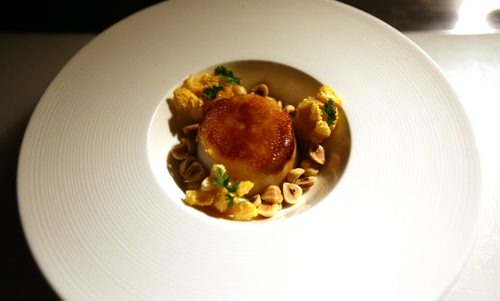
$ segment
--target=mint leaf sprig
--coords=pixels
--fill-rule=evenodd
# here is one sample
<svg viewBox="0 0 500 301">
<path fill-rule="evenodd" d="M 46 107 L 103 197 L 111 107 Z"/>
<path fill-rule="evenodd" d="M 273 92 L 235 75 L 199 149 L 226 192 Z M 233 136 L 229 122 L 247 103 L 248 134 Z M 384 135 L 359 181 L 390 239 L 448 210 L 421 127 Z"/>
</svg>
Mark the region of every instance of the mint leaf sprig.
<svg viewBox="0 0 500 301">
<path fill-rule="evenodd" d="M 227 171 L 226 171 L 219 167 L 218 166 L 215 170 L 215 176 L 212 181 L 212 183 L 216 186 L 227 190 L 226 197 L 228 208 L 230 208 L 233 206 L 236 195 L 235 197 L 236 192 L 239 187 L 241 181 L 237 181 L 233 184 L 230 183 L 230 177 Z"/>
<path fill-rule="evenodd" d="M 222 80 L 228 83 L 237 85 L 241 85 L 241 83 L 240 78 L 235 76 L 232 71 L 228 70 L 226 67 L 222 66 L 219 66 L 214 69 L 214 74 L 220 77 L 221 79 Z"/>
<path fill-rule="evenodd" d="M 334 102 L 332 98 L 329 98 L 327 102 L 324 104 L 323 111 L 327 117 L 327 121 L 328 125 L 332 125 L 336 122 L 337 118 L 337 109 L 334 105 Z"/>
<path fill-rule="evenodd" d="M 215 98 L 220 91 L 224 90 L 224 87 L 220 85 L 212 85 L 214 86 L 205 87 L 202 92 L 202 97 L 208 100 L 211 100 L 215 99 Z"/>
</svg>

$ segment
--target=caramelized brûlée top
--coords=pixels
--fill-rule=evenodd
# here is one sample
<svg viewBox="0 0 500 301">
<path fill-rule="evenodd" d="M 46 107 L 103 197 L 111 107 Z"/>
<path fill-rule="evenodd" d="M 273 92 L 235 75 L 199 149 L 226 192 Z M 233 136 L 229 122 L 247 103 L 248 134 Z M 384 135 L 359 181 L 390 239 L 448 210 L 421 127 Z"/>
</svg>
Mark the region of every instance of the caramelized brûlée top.
<svg viewBox="0 0 500 301">
<path fill-rule="evenodd" d="M 255 170 L 265 174 L 272 174 L 281 172 L 288 161 L 294 157 L 296 144 L 293 126 L 290 116 L 281 110 L 275 101 L 266 98 L 255 94 L 245 94 L 219 100 L 209 104 L 204 112 L 200 125 L 199 138 L 213 157 L 234 161 L 246 162 L 247 165 Z"/>
</svg>

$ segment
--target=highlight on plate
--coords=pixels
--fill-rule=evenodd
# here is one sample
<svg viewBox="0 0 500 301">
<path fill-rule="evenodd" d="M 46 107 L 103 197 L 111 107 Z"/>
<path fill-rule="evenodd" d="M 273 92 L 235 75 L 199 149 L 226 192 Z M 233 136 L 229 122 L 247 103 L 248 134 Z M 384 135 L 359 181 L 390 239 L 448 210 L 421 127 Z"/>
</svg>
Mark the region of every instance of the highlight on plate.
<svg viewBox="0 0 500 301">
<path fill-rule="evenodd" d="M 334 130 L 338 120 L 341 101 L 332 88 L 325 85 L 318 87 L 316 95 L 305 97 L 296 107 L 272 96 L 272 92 L 265 83 L 258 84 L 247 91 L 240 79 L 224 66 L 218 66 L 212 72 L 197 76 L 188 76 L 180 87 L 174 90 L 172 98 L 168 100 L 175 115 L 184 121 L 182 131 L 179 135 L 179 142 L 170 150 L 170 155 L 174 160 L 174 175 L 181 179 L 178 182 L 185 193 L 184 203 L 202 210 L 213 215 L 240 221 L 271 217 L 284 208 L 292 206 L 301 201 L 302 197 L 315 183 L 322 166 L 326 163 L 325 150 L 322 145 Z"/>
</svg>

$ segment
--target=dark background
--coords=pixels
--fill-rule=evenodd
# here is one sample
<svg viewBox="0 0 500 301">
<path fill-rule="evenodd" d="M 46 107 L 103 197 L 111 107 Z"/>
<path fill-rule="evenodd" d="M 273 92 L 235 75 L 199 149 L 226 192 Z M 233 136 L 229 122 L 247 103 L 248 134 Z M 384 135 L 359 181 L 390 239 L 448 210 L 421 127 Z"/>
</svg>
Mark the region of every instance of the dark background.
<svg viewBox="0 0 500 301">
<path fill-rule="evenodd" d="M 2 2 L 0 9 L 0 32 L 33 32 L 98 33 L 125 17 L 139 10 L 159 2 L 158 0 L 119 0 L 100 1 L 94 0 L 82 1 L 24 0 Z M 410 31 L 434 29 L 450 29 L 453 25 L 456 18 L 456 11 L 462 0 L 343 0 L 343 2 L 359 8 L 376 16 L 402 31 Z M 491 21 L 495 23 L 500 23 L 497 19 Z"/>
<path fill-rule="evenodd" d="M 154 0 L 70 1 L 21 1 L 2 1 L 0 5 L 0 33 L 51 33 L 55 34 L 68 33 L 88 33 L 97 34 L 127 16 L 144 8 L 159 2 Z M 1 273 L 4 280 L 0 280 L 0 300 L 58 300 L 57 296 L 39 270 L 28 248 L 20 223 L 16 200 L 15 178 L 17 165 L 17 157 L 23 136 L 17 134 L 1 133 L 0 154 L 2 196 L 6 197 L 1 207 L 4 238 L 2 245 L 2 267 L 6 267 Z M 442 30 L 452 29 L 457 17 L 457 10 L 462 0 L 344 0 L 344 2 L 367 12 L 383 20 L 401 31 Z M 24 119 L 12 133 L 22 133 L 29 119 L 30 112 L 25 112 Z M 497 14 L 492 14 L 489 19 L 493 27 L 500 28 L 500 18 L 497 10 Z M 68 60 L 81 44 L 75 43 L 74 49 L 68 47 L 68 52 L 61 61 Z M 48 83 L 39 83 L 42 92 Z M 42 70 L 56 75 L 57 70 Z M 8 46 L 0 44 L 0 53 Z M 9 69 L 0 66 L 2 72 Z M 4 103 L 9 100 L 0 99 Z M 37 99 L 31 99 L 35 104 Z M 9 40 L 3 39 L 3 43 Z"/>
</svg>

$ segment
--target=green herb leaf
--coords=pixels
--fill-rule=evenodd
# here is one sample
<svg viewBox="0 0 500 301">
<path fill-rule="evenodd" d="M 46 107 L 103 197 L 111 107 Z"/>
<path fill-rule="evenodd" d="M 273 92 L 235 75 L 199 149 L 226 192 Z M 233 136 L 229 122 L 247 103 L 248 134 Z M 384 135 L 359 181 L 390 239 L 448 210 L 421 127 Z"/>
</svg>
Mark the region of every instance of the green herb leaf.
<svg viewBox="0 0 500 301">
<path fill-rule="evenodd" d="M 230 177 L 228 173 L 221 168 L 216 168 L 215 171 L 215 176 L 212 181 L 212 183 L 216 186 L 220 188 L 226 189 L 228 192 L 225 196 L 228 203 L 228 208 L 232 207 L 234 203 L 235 197 L 236 192 L 241 182 L 240 180 L 236 181 L 232 186 L 230 183 Z"/>
<path fill-rule="evenodd" d="M 226 196 L 227 203 L 227 207 L 230 208 L 233 206 L 234 202 L 235 196 L 231 195 L 233 194 L 227 193 Z"/>
<path fill-rule="evenodd" d="M 234 84 L 241 85 L 240 78 L 234 76 L 233 72 L 227 69 L 227 68 L 223 66 L 219 66 L 215 68 L 214 73 L 216 75 L 217 75 L 224 81 L 231 84 Z"/>
<path fill-rule="evenodd" d="M 224 87 L 219 85 L 212 85 L 214 86 L 207 87 L 203 89 L 202 93 L 202 97 L 209 100 L 213 100 L 217 95 L 220 91 L 224 90 Z"/>
<path fill-rule="evenodd" d="M 212 181 L 213 184 L 218 187 L 222 188 L 226 188 L 226 187 L 229 182 L 229 174 L 221 168 L 219 168 L 219 167 L 215 169 L 215 176 Z"/>
<path fill-rule="evenodd" d="M 237 189 L 238 189 L 241 182 L 239 179 L 238 181 L 237 181 L 233 184 L 229 186 L 229 184 L 226 188 L 229 192 L 234 193 L 236 193 Z"/>
<path fill-rule="evenodd" d="M 324 105 L 323 110 L 327 117 L 327 121 L 328 125 L 333 125 L 335 122 L 337 118 L 337 109 L 334 105 L 334 103 L 333 99 L 330 98 Z"/>
</svg>

